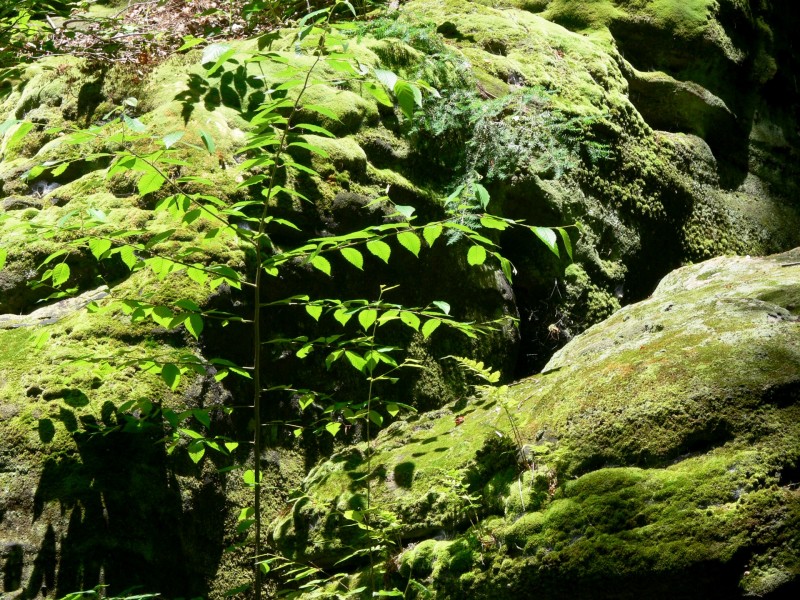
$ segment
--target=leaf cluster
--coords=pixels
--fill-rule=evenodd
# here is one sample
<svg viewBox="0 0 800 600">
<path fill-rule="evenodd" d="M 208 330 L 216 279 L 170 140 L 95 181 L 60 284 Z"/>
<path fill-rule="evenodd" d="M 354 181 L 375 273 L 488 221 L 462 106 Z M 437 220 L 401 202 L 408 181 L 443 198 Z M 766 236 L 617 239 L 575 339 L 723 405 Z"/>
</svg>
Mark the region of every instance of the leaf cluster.
<svg viewBox="0 0 800 600">
<path fill-rule="evenodd" d="M 473 90 L 457 89 L 438 98 L 428 99 L 412 133 L 414 142 L 420 153 L 437 158 L 438 166 L 455 177 L 460 173 L 475 174 L 489 182 L 507 181 L 518 175 L 530 173 L 547 178 L 558 178 L 579 166 L 582 159 L 599 160 L 607 149 L 591 140 L 589 129 L 595 118 L 571 117 L 554 108 L 549 94 L 541 88 L 523 88 L 498 99 L 484 100 Z"/>
</svg>

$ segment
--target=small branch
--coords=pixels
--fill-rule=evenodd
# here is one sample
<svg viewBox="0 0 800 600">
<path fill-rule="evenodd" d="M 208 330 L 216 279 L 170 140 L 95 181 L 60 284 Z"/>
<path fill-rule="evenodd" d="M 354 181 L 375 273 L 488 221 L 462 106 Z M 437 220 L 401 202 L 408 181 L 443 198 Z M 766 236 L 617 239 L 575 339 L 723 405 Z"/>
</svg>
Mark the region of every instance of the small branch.
<svg viewBox="0 0 800 600">
<path fill-rule="evenodd" d="M 138 2 L 130 4 L 111 17 L 112 19 L 116 19 L 129 10 L 138 6 L 143 6 L 152 4 L 156 4 L 161 0 L 150 0 L 148 1 Z"/>
</svg>

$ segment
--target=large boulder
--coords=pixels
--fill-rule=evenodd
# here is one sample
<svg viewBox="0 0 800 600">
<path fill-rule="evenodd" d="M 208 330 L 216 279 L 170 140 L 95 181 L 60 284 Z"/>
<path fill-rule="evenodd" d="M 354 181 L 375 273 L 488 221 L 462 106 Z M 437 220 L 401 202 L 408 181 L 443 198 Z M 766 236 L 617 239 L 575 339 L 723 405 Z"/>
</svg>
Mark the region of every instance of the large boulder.
<svg viewBox="0 0 800 600">
<path fill-rule="evenodd" d="M 574 339 L 554 356 L 542 374 L 387 429 L 369 449 L 364 444 L 336 455 L 310 472 L 292 512 L 273 525 L 273 541 L 289 558 L 331 565 L 364 542 L 362 530 L 351 526 L 354 511 L 372 515 L 374 527 L 392 527 L 386 539 L 401 539 L 393 557 L 401 577 L 415 578 L 439 598 L 560 598 L 571 594 L 583 598 L 679 597 L 683 598 L 790 597 L 800 582 L 800 497 L 797 490 L 800 455 L 800 249 L 766 258 L 724 257 L 677 270 L 664 279 L 649 299 L 626 307 Z M 363 569 L 355 553 L 350 569 Z"/>
</svg>

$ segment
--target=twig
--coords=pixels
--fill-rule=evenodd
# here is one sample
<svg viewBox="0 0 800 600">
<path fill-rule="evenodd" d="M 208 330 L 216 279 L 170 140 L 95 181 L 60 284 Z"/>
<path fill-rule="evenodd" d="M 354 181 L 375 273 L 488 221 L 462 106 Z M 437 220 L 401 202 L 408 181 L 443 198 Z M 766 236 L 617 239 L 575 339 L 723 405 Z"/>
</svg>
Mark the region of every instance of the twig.
<svg viewBox="0 0 800 600">
<path fill-rule="evenodd" d="M 112 19 L 116 19 L 121 15 L 134 7 L 158 3 L 161 0 L 150 0 L 148 1 L 138 2 L 130 4 L 111 17 Z"/>
</svg>

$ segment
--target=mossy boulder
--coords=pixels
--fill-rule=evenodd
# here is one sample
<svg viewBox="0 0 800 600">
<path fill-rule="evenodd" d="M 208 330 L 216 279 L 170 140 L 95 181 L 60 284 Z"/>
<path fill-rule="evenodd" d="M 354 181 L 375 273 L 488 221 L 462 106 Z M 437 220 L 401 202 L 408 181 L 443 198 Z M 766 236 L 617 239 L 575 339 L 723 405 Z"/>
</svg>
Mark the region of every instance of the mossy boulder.
<svg viewBox="0 0 800 600">
<path fill-rule="evenodd" d="M 797 493 L 800 440 L 798 392 L 800 388 L 800 250 L 765 258 L 723 257 L 677 270 L 664 279 L 649 299 L 626 307 L 572 340 L 552 358 L 542 374 L 389 428 L 369 447 L 362 445 L 334 456 L 310 472 L 292 512 L 272 526 L 275 546 L 295 559 L 330 565 L 364 541 L 359 529 L 349 526 L 355 511 L 373 515 L 376 527 L 391 527 L 390 539 L 401 539 L 396 558 L 400 575 L 417 579 L 439 598 L 557 598 L 572 594 L 587 598 L 681 597 L 685 598 L 790 597 L 800 581 L 800 502 Z M 360 569 L 357 557 L 350 568 Z"/>
<path fill-rule="evenodd" d="M 449 52 L 449 73 L 467 72 L 466 85 L 484 100 L 471 104 L 449 79 L 442 86 L 446 99 L 426 110 L 434 136 L 433 150 L 424 134 L 412 141 L 411 164 L 432 164 L 440 175 L 443 161 L 463 160 L 463 147 L 472 146 L 467 168 L 475 168 L 492 194 L 491 210 L 531 223 L 553 225 L 581 222 L 583 231 L 576 243 L 576 260 L 588 277 L 581 291 L 570 281 L 552 286 L 563 268 L 521 236 L 506 234 L 500 243 L 518 270 L 514 287 L 521 316 L 523 343 L 517 373 L 539 370 L 556 347 L 609 313 L 598 309 L 597 295 L 604 295 L 608 307 L 648 297 L 661 277 L 681 264 L 727 253 L 768 254 L 798 245 L 797 170 L 797 94 L 783 73 L 796 71 L 797 57 L 789 41 L 796 25 L 787 4 L 748 6 L 738 1 L 614 1 L 473 2 L 416 0 L 404 6 L 396 20 L 410 31 L 427 24 L 436 29 Z M 510 102 L 492 124 L 478 116 L 492 110 L 491 104 L 538 87 L 548 95 L 527 101 L 522 109 Z M 416 47 L 424 50 L 432 41 L 418 32 Z M 395 36 L 405 40 L 415 36 L 394 24 Z M 553 326 L 566 334 L 554 341 Z M 471 119 L 472 133 L 463 123 Z"/>
</svg>

